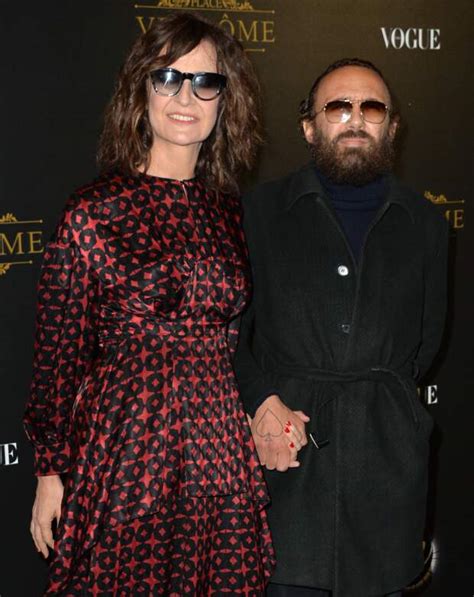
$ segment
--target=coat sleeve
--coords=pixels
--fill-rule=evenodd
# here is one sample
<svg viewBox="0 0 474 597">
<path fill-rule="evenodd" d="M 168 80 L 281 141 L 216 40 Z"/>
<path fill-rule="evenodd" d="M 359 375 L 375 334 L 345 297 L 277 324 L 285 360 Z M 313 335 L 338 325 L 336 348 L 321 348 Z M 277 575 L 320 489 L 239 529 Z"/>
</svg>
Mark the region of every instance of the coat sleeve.
<svg viewBox="0 0 474 597">
<path fill-rule="evenodd" d="M 234 366 L 242 400 L 246 411 L 253 417 L 257 409 L 266 398 L 273 394 L 278 394 L 276 381 L 274 375 L 264 371 L 254 350 L 255 342 L 255 332 L 258 320 L 255 293 L 252 301 L 241 318 L 238 342 L 234 362 Z M 244 212 L 244 229 L 247 240 L 250 261 L 252 268 L 254 291 L 258 285 L 257 275 L 258 245 L 258 216 L 253 208 L 255 198 L 250 194 L 243 198 Z"/>
<path fill-rule="evenodd" d="M 97 284 L 93 282 L 87 260 L 75 242 L 72 227 L 74 211 L 70 204 L 66 209 L 53 237 L 46 247 L 38 288 L 32 383 L 24 417 L 24 426 L 27 435 L 34 447 L 35 472 L 37 476 L 67 473 L 69 466 L 70 450 L 68 440 L 73 405 L 82 379 L 92 361 L 95 344 L 94 310 L 96 302 Z"/>
<path fill-rule="evenodd" d="M 277 384 L 273 374 L 263 371 L 254 353 L 253 347 L 255 319 L 254 309 L 252 305 L 244 314 L 241 321 L 239 340 L 235 356 L 234 365 L 239 388 L 242 400 L 246 411 L 253 417 L 256 411 L 266 398 L 273 394 L 278 394 Z"/>
<path fill-rule="evenodd" d="M 431 228 L 429 250 L 426 261 L 424 287 L 425 291 L 424 298 L 422 338 L 416 361 L 418 371 L 417 378 L 421 379 L 426 375 L 440 347 L 445 327 L 447 300 L 447 274 L 449 229 L 447 221 L 443 220 L 436 221 L 438 225 L 435 234 Z"/>
</svg>

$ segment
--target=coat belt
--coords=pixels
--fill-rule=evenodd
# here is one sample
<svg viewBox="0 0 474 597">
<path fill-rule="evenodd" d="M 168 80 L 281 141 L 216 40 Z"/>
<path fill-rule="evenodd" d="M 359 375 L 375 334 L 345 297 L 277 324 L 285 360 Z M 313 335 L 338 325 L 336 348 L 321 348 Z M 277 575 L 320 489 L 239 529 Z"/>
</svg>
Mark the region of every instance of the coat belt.
<svg viewBox="0 0 474 597">
<path fill-rule="evenodd" d="M 409 375 L 409 367 L 398 370 L 382 366 L 375 366 L 364 369 L 353 371 L 340 371 L 304 366 L 293 364 L 286 364 L 276 361 L 265 354 L 262 360 L 265 366 L 263 367 L 266 372 L 274 375 L 298 379 L 309 382 L 350 383 L 365 381 L 375 381 L 386 382 L 389 380 L 394 380 L 402 390 L 408 401 L 416 427 L 419 427 L 419 419 L 414 407 L 409 382 L 412 378 Z M 329 439 L 320 436 L 322 435 L 317 436 L 315 432 L 310 432 L 309 436 L 315 447 L 319 449 L 329 444 Z M 332 398 L 321 405 L 320 409 L 330 401 L 336 398 Z"/>
</svg>

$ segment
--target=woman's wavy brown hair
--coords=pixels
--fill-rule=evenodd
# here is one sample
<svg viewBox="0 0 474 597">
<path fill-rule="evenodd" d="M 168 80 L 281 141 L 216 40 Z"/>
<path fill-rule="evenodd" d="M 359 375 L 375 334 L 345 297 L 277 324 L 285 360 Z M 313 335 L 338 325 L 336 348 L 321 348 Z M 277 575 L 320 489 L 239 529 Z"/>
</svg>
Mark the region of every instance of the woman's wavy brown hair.
<svg viewBox="0 0 474 597">
<path fill-rule="evenodd" d="M 252 66 L 240 43 L 218 26 L 191 13 L 183 12 L 169 15 L 162 19 L 156 19 L 148 31 L 137 39 L 130 51 L 120 72 L 113 95 L 106 111 L 104 125 L 98 148 L 98 162 L 103 172 L 118 169 L 133 175 L 140 166 L 148 170 L 153 136 L 148 117 L 148 83 L 150 70 L 167 66 L 192 50 L 203 40 L 208 40 L 214 45 L 217 56 L 217 71 L 227 77 L 227 86 L 219 98 L 220 106 L 218 120 L 211 134 L 203 144 L 199 155 L 195 174 L 205 179 L 211 187 L 226 192 L 237 192 L 236 177 L 242 168 L 251 169 L 261 140 L 259 85 Z"/>
</svg>

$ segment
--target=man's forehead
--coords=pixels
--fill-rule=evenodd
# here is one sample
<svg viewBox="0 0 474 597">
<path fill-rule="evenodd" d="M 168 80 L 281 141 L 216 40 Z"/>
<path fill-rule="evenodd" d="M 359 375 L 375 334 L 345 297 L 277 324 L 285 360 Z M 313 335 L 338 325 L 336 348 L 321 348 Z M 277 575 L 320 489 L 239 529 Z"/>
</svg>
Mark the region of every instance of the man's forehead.
<svg viewBox="0 0 474 597">
<path fill-rule="evenodd" d="M 318 102 L 325 102 L 332 99 L 337 99 L 345 97 L 357 99 L 380 99 L 385 102 L 389 102 L 389 92 L 384 82 L 376 72 L 368 68 L 359 66 L 345 66 L 331 72 L 322 79 L 317 90 L 315 100 Z"/>
</svg>

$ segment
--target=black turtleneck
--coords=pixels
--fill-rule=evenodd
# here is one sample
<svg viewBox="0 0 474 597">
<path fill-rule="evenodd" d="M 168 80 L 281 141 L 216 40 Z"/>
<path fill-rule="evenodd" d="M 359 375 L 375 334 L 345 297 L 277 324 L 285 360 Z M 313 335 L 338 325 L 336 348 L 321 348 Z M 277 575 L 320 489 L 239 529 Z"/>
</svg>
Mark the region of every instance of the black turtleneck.
<svg viewBox="0 0 474 597">
<path fill-rule="evenodd" d="M 333 183 L 317 171 L 321 183 L 329 198 L 354 254 L 354 258 L 358 261 L 369 226 L 386 198 L 388 191 L 388 176 L 382 176 L 368 184 L 363 186 L 342 185 Z"/>
</svg>

